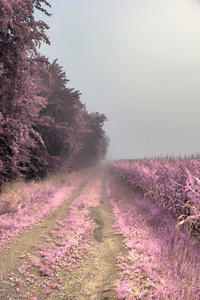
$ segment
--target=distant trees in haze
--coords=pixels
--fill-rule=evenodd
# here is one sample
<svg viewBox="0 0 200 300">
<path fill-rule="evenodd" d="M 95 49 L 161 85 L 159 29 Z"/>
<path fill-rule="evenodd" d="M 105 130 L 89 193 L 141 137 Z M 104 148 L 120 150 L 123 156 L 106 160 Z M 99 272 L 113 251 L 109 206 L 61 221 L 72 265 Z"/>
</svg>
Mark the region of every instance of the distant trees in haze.
<svg viewBox="0 0 200 300">
<path fill-rule="evenodd" d="M 63 164 L 72 169 L 79 168 L 97 162 L 105 156 L 108 145 L 108 139 L 102 127 L 106 119 L 104 114 L 95 113 L 89 114 L 80 100 L 80 93 L 66 87 L 68 80 L 65 73 L 59 65 L 56 60 L 52 63 L 38 53 L 37 47 L 43 42 L 50 44 L 46 31 L 49 27 L 44 21 L 35 21 L 34 14 L 35 8 L 49 15 L 42 5 L 51 6 L 46 0 L 0 0 L 0 125 L 0 184 L 8 180 L 13 180 L 22 176 L 29 178 L 43 176 L 51 171 L 59 170 Z"/>
</svg>

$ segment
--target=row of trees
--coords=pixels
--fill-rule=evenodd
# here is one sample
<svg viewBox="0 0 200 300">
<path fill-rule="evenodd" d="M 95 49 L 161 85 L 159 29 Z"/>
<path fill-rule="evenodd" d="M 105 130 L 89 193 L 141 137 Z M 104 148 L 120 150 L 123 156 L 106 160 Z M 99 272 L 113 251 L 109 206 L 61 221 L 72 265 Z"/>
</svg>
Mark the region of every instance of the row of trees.
<svg viewBox="0 0 200 300">
<path fill-rule="evenodd" d="M 47 7 L 51 5 L 45 0 L 0 0 L 0 125 L 0 184 L 8 180 L 13 180 L 22 176 L 29 178 L 43 176 L 49 172 L 57 170 L 64 166 L 70 169 L 80 168 L 97 162 L 104 158 L 108 145 L 108 139 L 102 127 L 106 119 L 105 115 L 96 112 L 89 114 L 80 100 L 80 92 L 65 87 L 68 81 L 65 73 L 56 61 L 51 63 L 37 51 L 42 41 L 50 45 L 46 32 L 48 25 L 44 22 L 35 20 L 33 10 L 37 9 L 48 15 L 50 15 L 43 6 Z"/>
</svg>

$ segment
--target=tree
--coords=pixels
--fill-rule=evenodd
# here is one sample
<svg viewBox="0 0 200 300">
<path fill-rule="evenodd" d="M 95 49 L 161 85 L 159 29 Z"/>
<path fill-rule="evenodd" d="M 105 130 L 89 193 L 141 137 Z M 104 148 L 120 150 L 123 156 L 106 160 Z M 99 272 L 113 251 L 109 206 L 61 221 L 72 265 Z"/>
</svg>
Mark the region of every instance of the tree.
<svg viewBox="0 0 200 300">
<path fill-rule="evenodd" d="M 83 166 L 90 165 L 97 163 L 103 159 L 105 158 L 109 144 L 109 139 L 106 135 L 104 130 L 103 129 L 104 122 L 108 120 L 104 114 L 99 114 L 98 112 L 94 112 L 96 113 L 87 114 L 86 118 L 87 120 L 88 132 L 83 136 L 83 140 L 82 142 L 83 146 L 79 154 L 79 165 Z"/>
<path fill-rule="evenodd" d="M 34 20 L 34 10 L 38 9 L 46 14 L 51 15 L 41 5 L 51 6 L 46 0 L 0 0 L 0 116 L 0 184 L 8 180 L 13 180 L 21 176 L 28 178 L 44 176 L 49 171 L 58 170 L 64 163 L 68 169 L 94 163 L 103 158 L 107 150 L 108 140 L 102 127 L 106 119 L 105 115 L 96 113 L 88 114 L 85 107 L 80 100 L 80 92 L 66 87 L 68 80 L 65 73 L 59 65 L 56 60 L 51 64 L 45 57 L 40 55 L 37 49 L 42 42 L 50 44 L 46 31 L 49 27 L 45 22 Z"/>
<path fill-rule="evenodd" d="M 88 114 L 85 107 L 80 100 L 80 92 L 67 88 L 68 79 L 66 78 L 66 74 L 56 60 L 51 65 L 42 63 L 39 61 L 38 67 L 41 71 L 41 77 L 45 85 L 48 92 L 48 101 L 46 106 L 40 113 L 40 124 L 38 124 L 37 130 L 41 135 L 47 149 L 50 161 L 51 161 L 50 165 L 54 165 L 54 168 L 59 168 L 63 165 L 67 166 L 69 170 L 72 169 L 90 165 L 99 161 L 105 157 L 109 142 L 102 127 L 105 121 L 107 120 L 104 114 L 94 113 Z"/>
<path fill-rule="evenodd" d="M 38 96 L 42 87 L 40 83 L 37 79 L 37 72 L 32 63 L 32 56 L 37 53 L 37 47 L 42 41 L 50 43 L 44 31 L 49 28 L 43 21 L 35 21 L 33 13 L 35 9 L 39 9 L 48 15 L 48 12 L 42 8 L 42 3 L 51 6 L 46 0 L 0 0 L 0 70 L 0 102 L 1 124 L 0 140 L 1 146 L 1 172 L 0 178 L 8 177 L 6 178 L 13 179 L 25 172 L 30 162 L 30 148 L 34 147 L 36 141 L 41 140 L 39 134 L 32 128 L 39 115 L 40 110 L 44 108 L 46 104 L 46 99 L 42 97 Z"/>
<path fill-rule="evenodd" d="M 50 155 L 52 160 L 57 161 L 57 164 L 61 164 L 65 161 L 68 167 L 72 167 L 74 161 L 82 146 L 80 141 L 80 137 L 85 134 L 86 126 L 85 116 L 87 113 L 84 106 L 80 100 L 80 93 L 66 87 L 68 80 L 65 73 L 59 65 L 56 60 L 49 66 L 42 66 L 41 71 L 41 76 L 46 87 L 49 92 L 47 106 L 40 112 L 40 120 L 44 120 L 37 127 L 38 132 L 40 133 Z M 49 76 L 44 77 L 45 68 L 49 75 Z"/>
</svg>

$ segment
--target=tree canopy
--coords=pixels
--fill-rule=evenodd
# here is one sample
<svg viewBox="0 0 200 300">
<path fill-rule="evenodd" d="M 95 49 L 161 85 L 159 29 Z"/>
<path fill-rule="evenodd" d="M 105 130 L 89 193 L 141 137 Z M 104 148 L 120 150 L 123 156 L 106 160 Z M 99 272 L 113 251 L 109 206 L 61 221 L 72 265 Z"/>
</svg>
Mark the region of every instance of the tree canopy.
<svg viewBox="0 0 200 300">
<path fill-rule="evenodd" d="M 80 99 L 80 92 L 67 88 L 68 79 L 63 69 L 55 59 L 51 64 L 46 57 L 41 55 L 38 50 L 42 42 L 50 44 L 46 32 L 49 27 L 46 23 L 40 20 L 36 21 L 34 17 L 34 10 L 39 10 L 50 16 L 46 8 L 50 7 L 50 3 L 45 0 L 0 0 L 0 120 L 0 184 L 6 181 L 16 179 L 22 176 L 26 178 L 39 177 L 43 176 L 49 172 L 60 170 L 64 165 L 67 170 L 78 168 L 96 163 L 105 157 L 109 141 L 102 127 L 106 119 L 104 114 L 95 113 L 89 114 Z"/>
</svg>

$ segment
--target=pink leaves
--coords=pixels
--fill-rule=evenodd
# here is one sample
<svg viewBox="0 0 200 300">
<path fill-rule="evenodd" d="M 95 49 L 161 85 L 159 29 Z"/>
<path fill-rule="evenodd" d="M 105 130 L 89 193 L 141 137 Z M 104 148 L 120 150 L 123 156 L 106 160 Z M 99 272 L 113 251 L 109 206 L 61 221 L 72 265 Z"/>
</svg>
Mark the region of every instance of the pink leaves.
<svg viewBox="0 0 200 300">
<path fill-rule="evenodd" d="M 126 284 L 125 282 L 123 283 L 117 287 L 117 299 L 125 299 L 129 300 L 127 299 L 131 300 L 133 298 L 130 295 L 130 291 L 131 291 L 129 286 L 127 282 Z"/>
<path fill-rule="evenodd" d="M 40 271 L 43 276 L 53 277 L 54 276 L 54 272 L 49 268 L 51 267 L 47 265 L 49 264 L 44 264 L 46 265 L 43 265 L 40 267 Z"/>
</svg>

